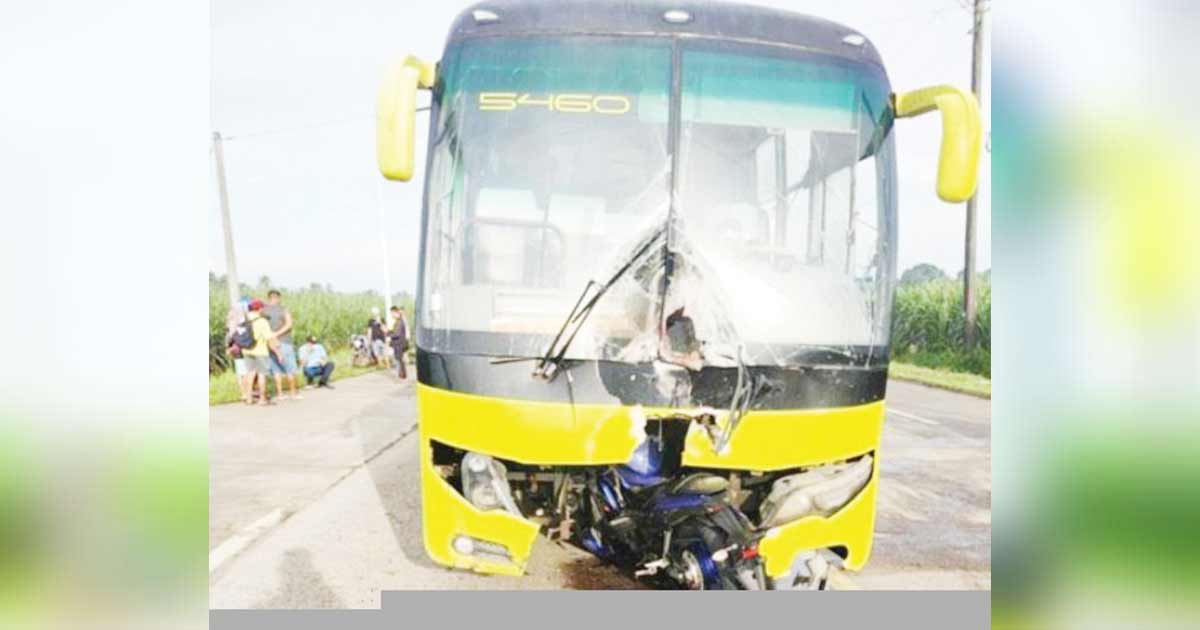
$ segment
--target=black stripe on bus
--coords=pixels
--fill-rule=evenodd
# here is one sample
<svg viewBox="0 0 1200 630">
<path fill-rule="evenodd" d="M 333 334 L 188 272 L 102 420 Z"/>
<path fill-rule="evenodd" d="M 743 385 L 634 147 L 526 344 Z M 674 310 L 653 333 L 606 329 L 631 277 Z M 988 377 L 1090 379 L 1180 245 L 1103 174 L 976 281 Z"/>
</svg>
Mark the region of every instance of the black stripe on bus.
<svg viewBox="0 0 1200 630">
<path fill-rule="evenodd" d="M 690 372 L 692 399 L 673 403 L 668 390 L 665 394 L 653 365 L 597 360 L 571 360 L 564 363 L 563 369 L 571 374 L 560 373 L 552 382 L 531 375 L 536 359 L 505 359 L 492 356 L 436 353 L 417 348 L 417 380 L 425 385 L 451 391 L 489 397 L 530 401 L 567 403 L 690 407 L 695 406 L 727 407 L 737 384 L 738 368 L 706 366 L 698 372 Z M 751 404 L 750 409 L 776 410 L 836 408 L 870 403 L 885 399 L 887 376 L 886 360 L 871 366 L 837 365 L 793 366 L 747 366 L 749 377 L 761 376 L 768 385 Z"/>
</svg>

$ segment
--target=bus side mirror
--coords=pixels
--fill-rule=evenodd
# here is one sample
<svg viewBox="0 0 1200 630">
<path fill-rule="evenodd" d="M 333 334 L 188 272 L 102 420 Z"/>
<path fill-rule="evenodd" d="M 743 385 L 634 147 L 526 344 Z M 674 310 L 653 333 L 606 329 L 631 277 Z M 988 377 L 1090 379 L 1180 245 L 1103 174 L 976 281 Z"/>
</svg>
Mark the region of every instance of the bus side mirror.
<svg viewBox="0 0 1200 630">
<path fill-rule="evenodd" d="M 940 111 L 942 118 L 942 137 L 938 169 L 937 193 L 942 200 L 953 203 L 964 202 L 975 193 L 982 136 L 982 128 L 977 102 L 972 94 L 951 86 L 941 85 L 928 87 L 905 93 L 891 95 L 896 118 L 914 117 L 936 109 Z"/>
<path fill-rule="evenodd" d="M 414 169 L 414 142 L 415 116 L 418 87 L 427 89 L 432 88 L 435 80 L 435 66 L 409 55 L 401 62 L 389 68 L 378 93 L 376 121 L 377 161 L 381 175 L 390 180 L 409 181 Z"/>
</svg>

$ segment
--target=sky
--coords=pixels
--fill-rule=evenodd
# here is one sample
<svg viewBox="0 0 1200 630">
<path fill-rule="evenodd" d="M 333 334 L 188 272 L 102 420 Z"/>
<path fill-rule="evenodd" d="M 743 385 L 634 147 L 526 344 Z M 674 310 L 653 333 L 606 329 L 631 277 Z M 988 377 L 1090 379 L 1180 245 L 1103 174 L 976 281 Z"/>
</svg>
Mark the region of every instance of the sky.
<svg viewBox="0 0 1200 630">
<path fill-rule="evenodd" d="M 374 101 L 385 66 L 409 53 L 430 61 L 439 59 L 452 18 L 473 2 L 406 3 L 393 0 L 347 0 L 335 3 L 306 0 L 212 0 L 211 114 L 213 130 L 221 132 L 239 281 L 252 284 L 265 275 L 278 287 L 300 287 L 319 282 L 339 290 L 414 291 L 416 282 L 426 120 L 418 113 L 417 170 L 413 183 L 385 182 L 374 165 Z M 893 88 L 899 91 L 944 83 L 970 88 L 971 16 L 964 0 L 909 0 L 901 4 L 866 0 L 756 1 L 752 3 L 823 17 L 856 28 L 872 40 L 884 60 Z M 935 114 L 899 121 L 896 128 L 899 190 L 898 272 L 927 261 L 953 275 L 962 269 L 965 204 L 947 205 L 934 193 L 941 121 Z M 978 194 L 977 269 L 991 268 L 990 152 L 983 151 Z M 215 171 L 212 167 L 208 236 L 209 270 L 221 275 L 226 271 Z M 983 105 L 985 144 L 990 127 L 990 33 L 985 28 Z"/>
</svg>

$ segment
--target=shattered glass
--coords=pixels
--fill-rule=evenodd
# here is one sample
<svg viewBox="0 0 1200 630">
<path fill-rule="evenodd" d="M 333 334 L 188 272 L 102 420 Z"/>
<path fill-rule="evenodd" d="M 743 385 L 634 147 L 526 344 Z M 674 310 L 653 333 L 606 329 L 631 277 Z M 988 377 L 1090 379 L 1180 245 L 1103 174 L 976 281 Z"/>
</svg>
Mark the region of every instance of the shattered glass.
<svg viewBox="0 0 1200 630">
<path fill-rule="evenodd" d="M 436 126 L 427 194 L 426 246 L 418 323 L 418 344 L 432 351 L 533 359 L 561 349 L 564 358 L 664 364 L 683 368 L 829 365 L 869 367 L 886 360 L 895 258 L 895 170 L 887 82 L 879 68 L 791 50 L 704 41 L 680 43 L 678 95 L 673 97 L 673 41 L 665 38 L 476 38 L 453 46 L 441 63 Z M 566 344 L 559 333 L 587 295 L 610 282 Z"/>
</svg>

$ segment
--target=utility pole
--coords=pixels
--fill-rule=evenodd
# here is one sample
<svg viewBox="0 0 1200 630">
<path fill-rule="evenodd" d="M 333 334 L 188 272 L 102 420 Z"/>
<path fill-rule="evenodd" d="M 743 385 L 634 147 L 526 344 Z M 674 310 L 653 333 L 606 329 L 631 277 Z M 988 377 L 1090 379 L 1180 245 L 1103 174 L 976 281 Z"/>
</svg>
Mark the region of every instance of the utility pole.
<svg viewBox="0 0 1200 630">
<path fill-rule="evenodd" d="M 392 294 L 390 282 L 390 263 L 386 231 L 386 214 L 383 199 L 383 179 L 376 174 L 376 201 L 379 217 L 379 231 L 383 261 L 385 304 L 385 309 L 383 321 L 387 323 L 390 316 L 392 304 Z"/>
<path fill-rule="evenodd" d="M 222 138 L 219 132 L 213 131 L 213 149 L 215 158 L 216 172 L 221 210 L 226 266 L 226 280 L 231 308 L 236 305 L 240 297 L 240 286 L 238 282 L 230 213 L 224 167 Z"/>
<path fill-rule="evenodd" d="M 976 343 L 976 273 L 975 254 L 977 193 L 968 200 L 966 213 L 965 232 L 964 298 L 965 328 L 964 332 L 965 342 L 968 349 L 974 348 Z M 971 87 L 975 97 L 982 107 L 982 60 L 983 30 L 986 0 L 974 0 L 972 36 L 973 34 L 973 45 Z"/>
</svg>

